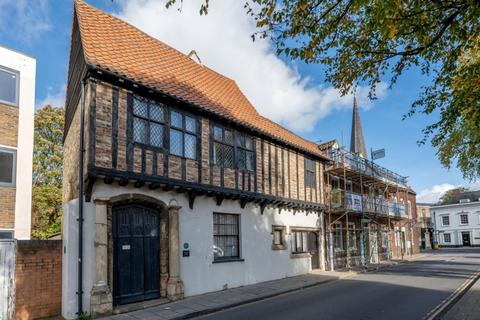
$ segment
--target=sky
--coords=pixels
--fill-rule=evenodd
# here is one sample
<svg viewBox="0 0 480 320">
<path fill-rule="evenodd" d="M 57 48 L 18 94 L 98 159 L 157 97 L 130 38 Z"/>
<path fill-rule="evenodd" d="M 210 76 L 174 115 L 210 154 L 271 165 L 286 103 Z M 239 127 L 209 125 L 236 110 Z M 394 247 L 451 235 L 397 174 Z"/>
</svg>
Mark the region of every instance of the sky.
<svg viewBox="0 0 480 320">
<path fill-rule="evenodd" d="M 352 95 L 342 96 L 324 80 L 324 69 L 322 65 L 306 64 L 276 56 L 270 40 L 258 40 L 252 43 L 251 36 L 255 29 L 255 24 L 245 13 L 242 0 L 212 0 L 208 16 L 199 16 L 200 0 L 184 1 L 180 11 L 178 6 L 166 10 L 164 4 L 166 0 L 86 0 L 92 5 L 131 23 L 145 32 L 186 54 L 195 49 L 203 64 L 233 79 L 260 113 L 292 130 L 298 134 L 313 141 L 326 141 L 335 139 L 349 147 L 353 99 Z M 422 85 L 428 85 L 430 80 L 418 70 L 408 70 L 391 89 L 385 78 L 377 90 L 378 99 L 371 101 L 367 98 L 368 88 L 361 87 L 356 90 L 367 149 L 386 148 L 386 157 L 376 162 L 404 176 L 408 176 L 409 183 L 417 193 L 417 202 L 435 202 L 446 191 L 458 186 L 480 189 L 480 181 L 466 181 L 455 167 L 448 170 L 440 164 L 435 149 L 428 144 L 418 147 L 417 141 L 423 138 L 422 129 L 436 120 L 437 115 L 426 116 L 418 115 L 402 120 L 421 91 Z M 73 7 L 73 0 L 0 0 L 0 45 L 20 51 L 37 59 L 36 97 L 36 108 L 49 104 L 60 107 L 64 104 Z"/>
</svg>

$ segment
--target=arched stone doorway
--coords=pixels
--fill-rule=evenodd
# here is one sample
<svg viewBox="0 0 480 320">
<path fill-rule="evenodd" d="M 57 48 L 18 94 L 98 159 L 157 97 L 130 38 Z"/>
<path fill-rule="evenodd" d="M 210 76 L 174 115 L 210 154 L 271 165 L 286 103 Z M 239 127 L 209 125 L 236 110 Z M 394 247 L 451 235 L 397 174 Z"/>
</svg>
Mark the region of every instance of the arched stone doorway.
<svg viewBox="0 0 480 320">
<path fill-rule="evenodd" d="M 137 302 L 158 298 L 160 297 L 160 212 L 156 209 L 146 204 L 135 202 L 112 206 L 112 217 L 113 227 L 112 231 L 113 251 L 113 305 Z"/>
<path fill-rule="evenodd" d="M 167 206 L 164 202 L 146 195 L 129 193 L 105 199 L 101 198 L 94 199 L 95 207 L 95 231 L 94 235 L 95 251 L 94 283 L 91 294 L 91 312 L 92 316 L 108 314 L 112 312 L 114 305 L 130 303 L 162 297 L 167 297 L 172 300 L 183 298 L 183 284 L 179 276 L 178 220 L 179 206 L 175 204 Z M 143 274 L 137 271 L 143 269 Z"/>
</svg>

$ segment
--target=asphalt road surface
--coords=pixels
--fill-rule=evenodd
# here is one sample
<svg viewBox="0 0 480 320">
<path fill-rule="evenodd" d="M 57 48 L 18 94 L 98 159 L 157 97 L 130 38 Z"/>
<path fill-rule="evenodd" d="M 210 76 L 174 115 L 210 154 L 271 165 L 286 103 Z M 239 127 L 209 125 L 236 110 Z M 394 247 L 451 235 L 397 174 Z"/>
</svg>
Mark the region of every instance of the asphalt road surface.
<svg viewBox="0 0 480 320">
<path fill-rule="evenodd" d="M 427 314 L 464 282 L 471 275 L 480 269 L 480 248 L 467 248 L 465 249 L 444 249 L 435 252 L 430 256 L 408 263 L 402 264 L 376 272 L 357 275 L 352 277 L 287 294 L 207 315 L 196 319 L 234 320 L 281 319 L 338 319 L 400 319 L 404 320 L 424 318 Z"/>
</svg>

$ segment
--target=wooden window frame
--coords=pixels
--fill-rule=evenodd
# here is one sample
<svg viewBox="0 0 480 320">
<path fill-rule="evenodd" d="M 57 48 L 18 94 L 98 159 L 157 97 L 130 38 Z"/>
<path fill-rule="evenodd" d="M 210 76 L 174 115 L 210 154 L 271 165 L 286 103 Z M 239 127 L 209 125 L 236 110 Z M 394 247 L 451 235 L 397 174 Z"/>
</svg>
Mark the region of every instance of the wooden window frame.
<svg viewBox="0 0 480 320">
<path fill-rule="evenodd" d="M 213 243 L 215 247 L 217 247 L 215 237 L 237 237 L 237 243 L 238 247 L 236 256 L 224 256 L 220 257 L 213 255 L 213 263 L 223 262 L 236 261 L 244 261 L 241 258 L 241 215 L 239 214 L 219 212 L 214 212 L 212 216 L 213 234 Z M 236 221 L 236 234 L 215 234 L 215 225 L 224 225 L 222 224 L 215 223 L 215 215 L 230 216 L 235 217 Z"/>
<path fill-rule="evenodd" d="M 170 113 L 166 104 L 134 94 L 132 98 L 132 105 L 131 109 L 132 123 L 131 121 L 132 129 L 132 134 L 131 138 L 134 145 L 142 146 L 143 147 L 154 150 L 162 151 L 165 149 L 167 149 L 165 143 L 166 139 L 166 135 L 169 134 L 168 125 L 169 119 L 166 118 L 170 116 Z M 141 142 L 135 140 L 135 118 L 137 118 L 147 122 L 147 143 Z M 152 122 L 163 126 L 163 139 L 161 147 L 152 145 L 151 143 L 151 124 Z M 150 114 L 150 104 L 158 104 L 163 107 L 164 113 L 164 117 L 163 122 L 156 120 L 152 120 Z M 148 113 L 146 118 L 140 115 L 135 114 L 135 100 L 142 100 L 148 103 Z"/>
<path fill-rule="evenodd" d="M 181 111 L 175 108 L 170 108 L 168 115 L 169 119 L 168 120 L 168 132 L 169 144 L 168 153 L 173 156 L 193 160 L 198 160 L 198 152 L 197 152 L 201 142 L 200 139 L 199 129 L 201 124 L 200 123 L 199 118 L 192 114 L 187 112 Z M 183 142 L 182 155 L 175 154 L 171 152 L 171 129 L 176 131 L 181 132 Z M 185 156 L 185 139 L 186 135 L 195 136 L 196 146 L 194 154 L 194 158 L 189 157 Z M 171 121 L 171 117 L 173 112 L 181 114 L 182 120 L 182 128 L 177 127 L 172 125 Z M 186 129 L 186 118 L 188 117 L 194 119 L 196 128 L 195 132 L 190 131 Z"/>
<path fill-rule="evenodd" d="M 441 218 L 441 225 L 444 226 L 450 226 L 450 216 L 448 215 L 442 215 Z M 445 222 L 444 218 L 447 218 L 448 219 L 448 223 L 447 224 L 443 223 Z"/>
<path fill-rule="evenodd" d="M 308 233 L 310 232 L 304 229 L 292 229 L 290 233 L 291 239 L 291 253 L 294 255 L 301 255 L 309 253 L 308 246 Z M 298 241 L 297 233 L 301 233 L 301 243 L 302 241 L 301 247 L 301 251 L 298 251 Z"/>
<path fill-rule="evenodd" d="M 285 240 L 286 232 L 286 226 L 274 225 L 272 225 L 272 250 L 284 250 L 287 248 L 286 243 L 286 238 Z M 276 232 L 280 232 L 280 243 L 275 243 L 275 234 Z"/>
<path fill-rule="evenodd" d="M 349 222 L 348 224 L 347 231 L 349 234 L 349 241 L 352 241 L 353 238 L 353 246 L 350 246 L 350 243 L 347 243 L 348 250 L 352 251 L 356 251 L 357 250 L 356 235 L 356 227 L 354 222 Z M 353 227 L 353 228 L 350 227 L 354 226 Z M 353 237 L 352 235 L 353 233 Z"/>
<path fill-rule="evenodd" d="M 201 123 L 198 116 L 189 112 L 183 111 L 162 102 L 135 94 L 132 94 L 132 104 L 135 103 L 135 99 L 144 101 L 148 103 L 148 114 L 147 118 L 140 115 L 135 114 L 133 105 L 130 110 L 132 119 L 131 122 L 131 140 L 134 145 L 142 147 L 142 148 L 158 152 L 166 151 L 168 155 L 176 156 L 176 157 L 198 161 L 200 160 L 198 151 L 200 147 L 201 141 L 200 127 Z M 170 133 L 171 129 L 181 132 L 183 143 L 183 155 L 177 155 L 170 152 Z M 134 128 L 135 117 L 147 122 L 147 137 L 148 143 L 139 142 L 135 140 L 135 126 Z M 161 147 L 150 144 L 151 138 L 151 123 L 159 124 L 163 126 L 163 139 Z M 187 134 L 195 137 L 196 144 L 195 157 L 193 158 L 189 157 L 185 157 L 185 137 Z M 164 111 L 163 121 L 152 120 L 150 114 L 150 104 L 156 104 L 161 106 Z M 172 111 L 181 114 L 182 118 L 182 128 L 172 126 L 171 117 Z M 196 131 L 192 132 L 186 129 L 186 117 L 194 118 L 196 125 Z"/>
<path fill-rule="evenodd" d="M 343 226 L 342 222 L 338 221 L 333 223 L 332 224 L 332 231 L 333 235 L 332 236 L 333 246 L 334 250 L 340 251 L 344 251 L 343 236 Z M 336 232 L 339 232 L 340 246 L 341 247 L 337 247 L 336 244 Z"/>
<path fill-rule="evenodd" d="M 444 243 L 451 243 L 451 234 L 449 233 L 444 233 L 443 236 Z M 448 236 L 448 240 L 447 242 L 446 236 Z"/>
<path fill-rule="evenodd" d="M 459 225 L 465 226 L 469 224 L 469 217 L 468 213 L 461 213 L 459 216 Z M 462 220 L 463 217 L 466 217 L 466 221 L 465 224 Z"/>
<path fill-rule="evenodd" d="M 234 137 L 235 147 L 236 149 L 234 153 L 235 157 L 235 167 L 240 170 L 242 170 L 248 172 L 255 172 L 256 161 L 255 146 L 255 141 L 253 137 L 253 136 L 244 133 L 236 132 L 234 133 Z M 253 154 L 253 160 L 252 169 L 248 169 L 246 163 L 247 165 L 247 154 L 249 153 Z M 245 154 L 245 167 L 241 167 L 239 164 L 239 154 L 242 152 L 246 153 Z M 245 146 L 242 146 L 237 143 L 237 138 L 242 136 L 245 141 Z M 252 143 L 251 149 L 248 149 L 246 145 L 246 140 L 247 138 L 251 139 Z"/>
<path fill-rule="evenodd" d="M 305 178 L 304 176 L 305 182 L 305 187 L 311 188 L 314 189 L 316 188 L 316 161 L 310 158 L 305 157 L 305 166 L 304 164 L 305 170 Z M 312 170 L 308 168 L 310 163 L 313 167 L 313 172 Z"/>
<path fill-rule="evenodd" d="M 235 169 L 236 165 L 235 148 L 235 138 L 234 130 L 232 129 L 216 123 L 213 123 L 211 127 L 211 143 L 212 145 L 211 164 L 224 168 Z M 215 144 L 217 143 L 232 148 L 232 166 L 227 166 L 223 163 L 217 163 L 215 156 Z M 222 140 L 216 139 L 215 134 L 215 127 L 222 129 Z M 230 131 L 232 134 L 232 143 L 225 142 L 225 131 Z"/>
</svg>

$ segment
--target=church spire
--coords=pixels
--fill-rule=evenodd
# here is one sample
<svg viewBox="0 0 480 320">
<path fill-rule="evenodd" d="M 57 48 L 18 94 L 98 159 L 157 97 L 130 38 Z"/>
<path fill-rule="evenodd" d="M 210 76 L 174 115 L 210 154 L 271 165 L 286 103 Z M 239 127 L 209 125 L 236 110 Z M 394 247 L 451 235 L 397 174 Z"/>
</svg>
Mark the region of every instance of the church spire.
<svg viewBox="0 0 480 320">
<path fill-rule="evenodd" d="M 357 154 L 364 158 L 367 158 L 366 148 L 365 145 L 359 111 L 357 103 L 356 96 L 354 95 L 353 115 L 352 120 L 351 137 L 350 148 L 350 152 Z"/>
</svg>

